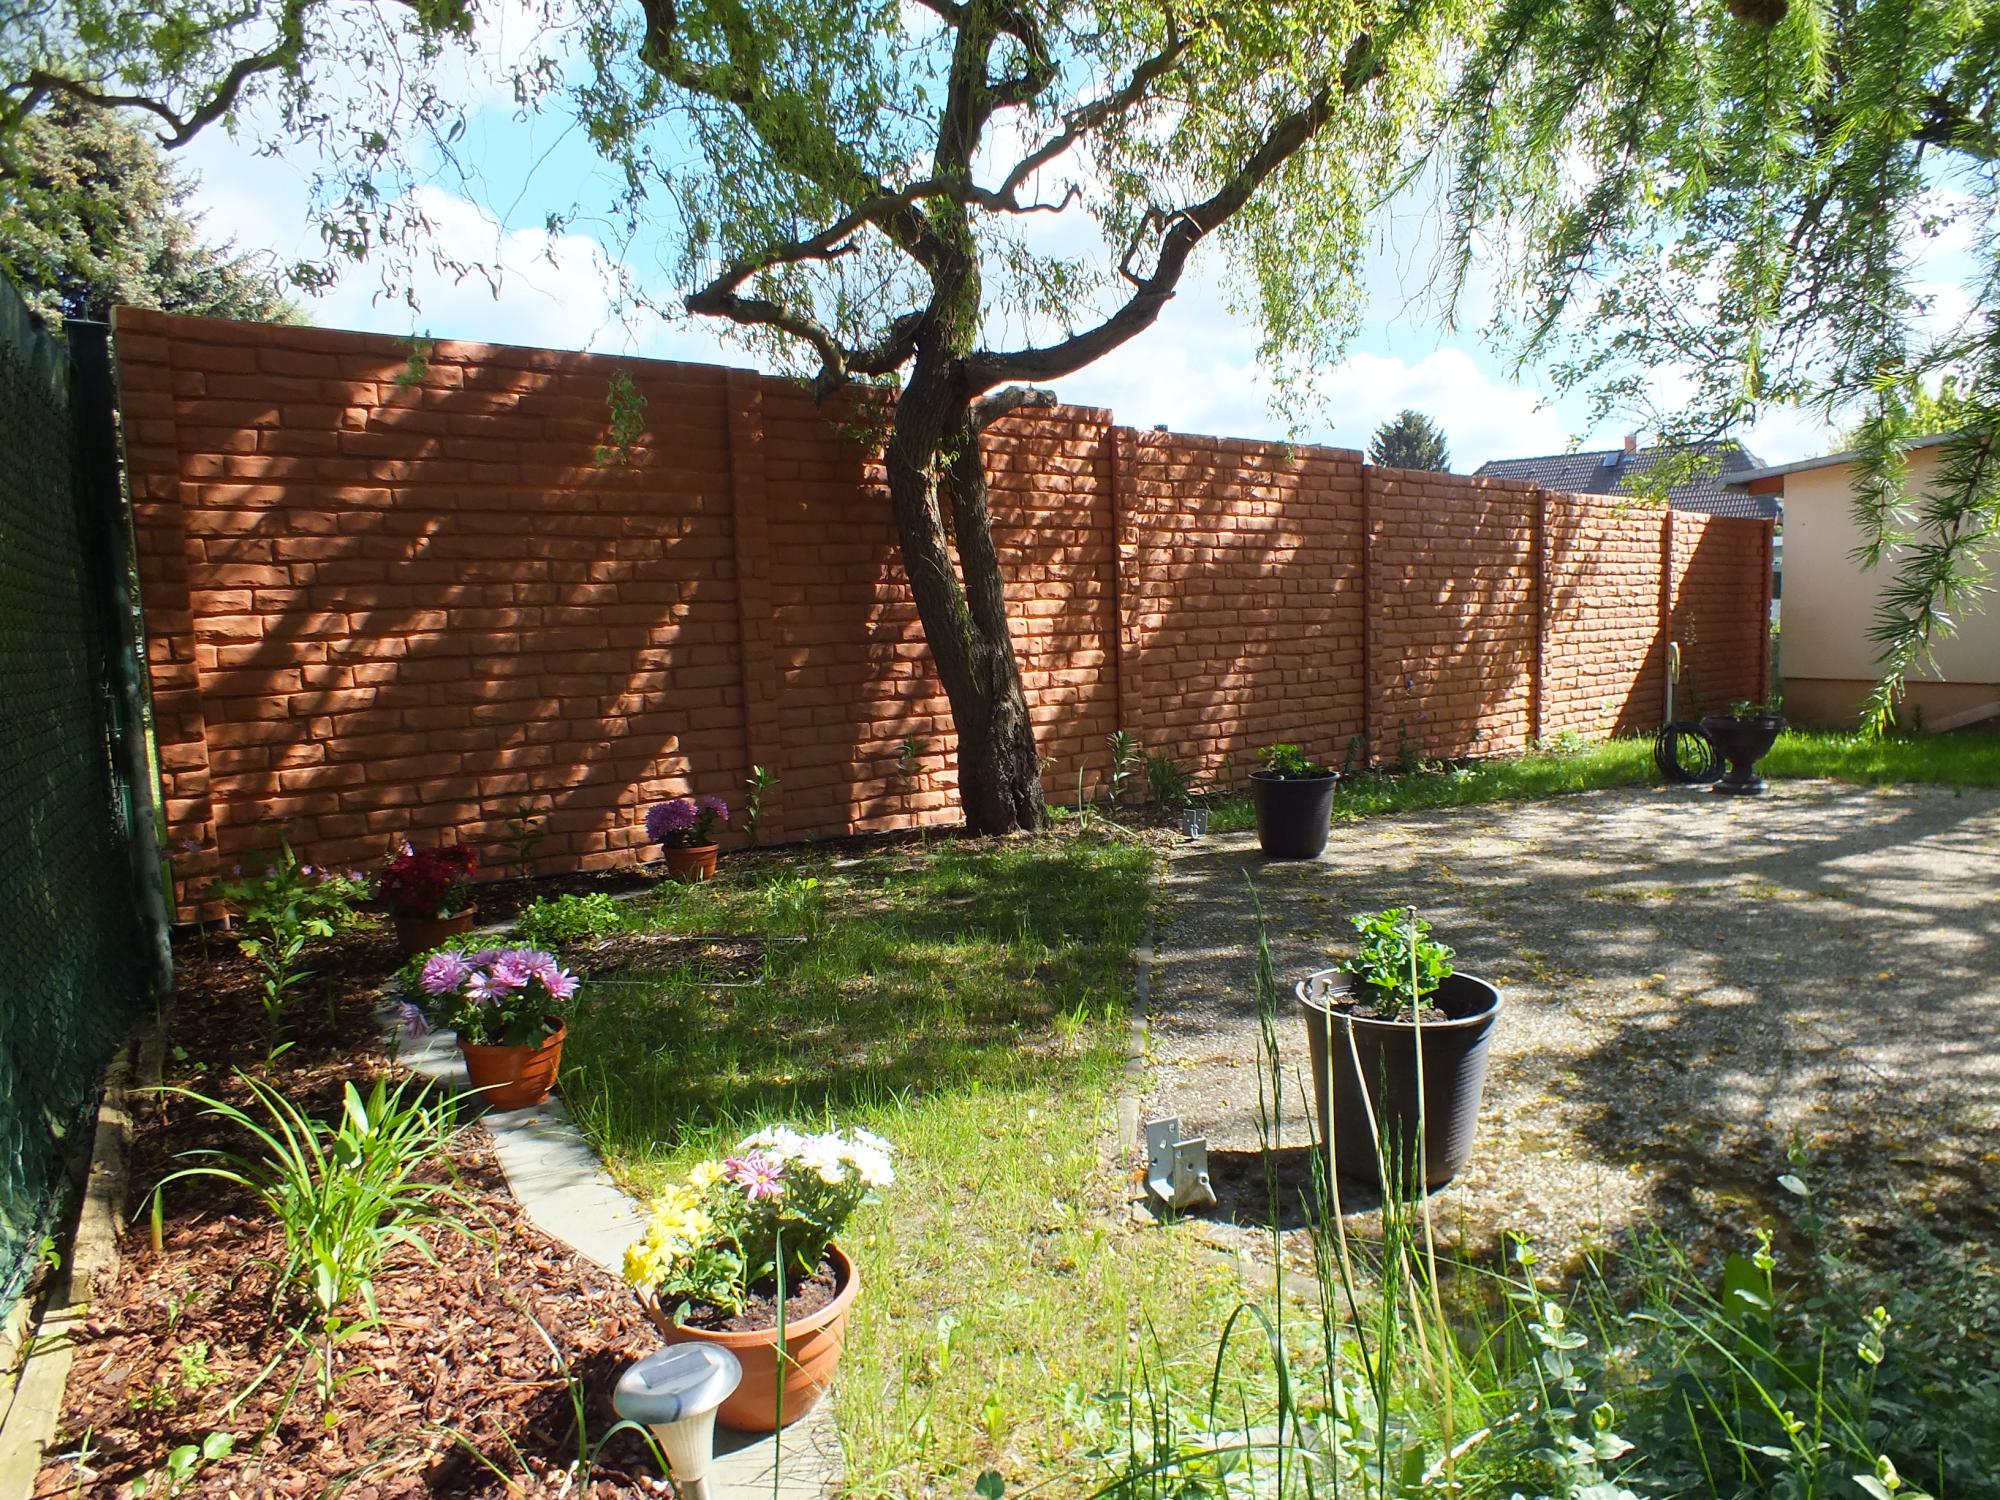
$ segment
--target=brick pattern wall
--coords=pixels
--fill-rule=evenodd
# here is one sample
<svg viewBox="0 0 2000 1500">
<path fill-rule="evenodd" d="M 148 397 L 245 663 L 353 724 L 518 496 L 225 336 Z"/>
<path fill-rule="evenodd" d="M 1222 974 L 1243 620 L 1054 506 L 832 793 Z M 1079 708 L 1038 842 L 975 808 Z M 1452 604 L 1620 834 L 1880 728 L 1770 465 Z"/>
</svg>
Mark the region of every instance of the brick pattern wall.
<svg viewBox="0 0 2000 1500">
<path fill-rule="evenodd" d="M 645 807 L 691 789 L 737 797 L 753 763 L 779 776 L 765 837 L 800 838 L 955 819 L 955 741 L 899 563 L 883 476 L 852 412 L 822 412 L 798 386 L 739 370 L 444 342 L 415 365 L 403 340 L 333 331 L 237 324 L 120 309 L 117 346 L 165 809 L 184 893 L 287 832 L 310 859 L 371 864 L 391 838 L 475 841 L 498 863 L 517 808 L 541 819 L 540 868 L 607 867 L 641 853 Z M 1501 754 L 1565 729 L 1594 734 L 1657 723 L 1669 617 L 1708 702 L 1761 695 L 1769 528 L 1545 493 L 1521 484 L 1371 469 L 1354 452 L 1121 429 L 1101 410 L 1018 413 L 987 434 L 987 459 L 1015 634 L 1053 798 L 1100 789 L 1116 727 L 1210 776 L 1247 771 L 1261 745 L 1290 738 L 1329 758 Z M 608 380 L 622 369 L 646 399 L 645 432 L 606 463 Z M 913 737 L 923 748 L 905 779 L 902 748 Z"/>
</svg>

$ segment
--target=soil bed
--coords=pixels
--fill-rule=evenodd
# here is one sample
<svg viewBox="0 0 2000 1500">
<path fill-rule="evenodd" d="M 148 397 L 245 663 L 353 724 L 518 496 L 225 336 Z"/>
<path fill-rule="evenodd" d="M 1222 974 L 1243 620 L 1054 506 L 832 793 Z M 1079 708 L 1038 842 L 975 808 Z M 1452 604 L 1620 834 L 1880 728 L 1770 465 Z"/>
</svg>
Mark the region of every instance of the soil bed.
<svg viewBox="0 0 2000 1500">
<path fill-rule="evenodd" d="M 713 1332 L 750 1332 L 775 1328 L 777 1323 L 777 1300 L 775 1284 L 765 1283 L 751 1290 L 742 1312 L 734 1313 L 706 1304 L 692 1305 L 680 1320 L 683 1326 Z M 789 1324 L 816 1313 L 834 1301 L 840 1289 L 831 1261 L 823 1261 L 812 1276 L 792 1289 L 786 1299 L 786 1316 Z"/>
<path fill-rule="evenodd" d="M 332 1391 L 317 1378 L 324 1355 L 299 1343 L 293 1307 L 272 1312 L 270 1258 L 282 1247 L 278 1228 L 246 1194 L 198 1178 L 175 1184 L 165 1193 L 162 1251 L 152 1250 L 145 1213 L 123 1235 L 118 1279 L 94 1301 L 70 1374 L 56 1454 L 39 1475 L 35 1496 L 127 1495 L 136 1479 L 161 1493 L 160 1471 L 174 1448 L 227 1432 L 234 1451 L 201 1469 L 180 1493 L 348 1497 L 593 1495 L 656 1493 L 658 1472 L 640 1439 L 624 1433 L 607 1447 L 586 1489 L 569 1475 L 580 1445 L 574 1391 L 592 1443 L 616 1423 L 608 1399 L 620 1367 L 658 1346 L 658 1338 L 628 1287 L 528 1224 L 504 1186 L 484 1131 L 473 1125 L 435 1167 L 467 1196 L 474 1239 L 441 1229 L 423 1233 L 437 1266 L 411 1247 L 396 1252 L 376 1282 L 380 1320 L 360 1320 L 331 1342 Z M 322 1116 L 336 1108 L 344 1079 L 363 1089 L 390 1065 L 375 1027 L 375 989 L 398 961 L 387 934 L 364 926 L 312 948 L 310 980 L 287 1018 L 289 1049 L 268 1066 L 254 977 L 226 938 L 187 936 L 177 950 L 180 991 L 169 1027 L 165 1083 L 248 1104 L 235 1068 L 251 1070 Z M 170 1095 L 141 1103 L 131 1166 L 133 1209 L 190 1147 L 246 1145 L 240 1132 L 203 1114 L 195 1101 Z"/>
</svg>

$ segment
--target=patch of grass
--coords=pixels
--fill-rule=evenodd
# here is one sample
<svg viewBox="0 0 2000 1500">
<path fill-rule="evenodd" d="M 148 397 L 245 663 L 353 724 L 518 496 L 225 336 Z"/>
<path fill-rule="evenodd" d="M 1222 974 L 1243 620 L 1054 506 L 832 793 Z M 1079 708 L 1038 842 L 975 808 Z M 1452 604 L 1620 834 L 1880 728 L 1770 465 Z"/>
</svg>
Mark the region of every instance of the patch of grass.
<svg viewBox="0 0 2000 1500">
<path fill-rule="evenodd" d="M 1333 812 L 1335 822 L 1446 807 L 1541 797 L 1612 787 L 1647 784 L 1658 780 L 1650 738 L 1619 738 L 1575 749 L 1551 750 L 1448 768 L 1428 768 L 1406 773 L 1362 773 L 1345 778 L 1336 791 Z M 1873 740 L 1857 734 L 1820 731 L 1786 731 L 1759 767 L 1768 778 L 1826 779 L 1870 785 L 1927 783 L 1972 786 L 2000 786 L 2000 734 L 1984 733 Z M 1223 797 L 1212 804 L 1211 831 L 1232 832 L 1255 828 L 1254 810 L 1247 791 Z"/>
<path fill-rule="evenodd" d="M 1131 1223 L 1122 1172 L 1111 1156 L 1136 942 L 1144 926 L 1152 854 L 1136 845 L 1079 835 L 991 844 L 949 842 L 840 860 L 808 852 L 735 857 L 706 885 L 665 887 L 631 917 L 682 933 L 761 935 L 767 946 L 765 979 L 750 988 L 707 988 L 692 975 L 591 981 L 566 1043 L 563 1088 L 579 1120 L 624 1182 L 643 1193 L 767 1121 L 868 1127 L 896 1143 L 898 1180 L 849 1236 L 865 1282 L 850 1327 L 836 1405 L 851 1495 L 967 1493 L 982 1469 L 997 1469 L 1013 1487 L 1077 1469 L 1102 1436 L 1097 1394 L 1115 1385 L 1139 1340 L 1190 1377 L 1213 1358 L 1213 1328 L 1238 1294 L 1234 1274 L 1183 1238 Z"/>
<path fill-rule="evenodd" d="M 1857 734 L 1813 731 L 1789 731 L 1779 737 L 1770 754 L 1760 763 L 1760 772 L 1771 778 L 1824 778 L 1863 784 L 1929 783 L 1970 786 L 2000 786 L 2000 733 L 1975 733 L 1872 739 Z"/>
<path fill-rule="evenodd" d="M 1363 773 L 1344 778 L 1335 792 L 1333 815 L 1335 822 L 1435 808 L 1547 796 L 1607 787 L 1643 784 L 1655 778 L 1650 739 L 1616 739 L 1574 750 L 1538 752 L 1514 758 L 1477 762 L 1466 766 L 1399 773 Z M 1255 828 L 1254 811 L 1247 791 L 1215 802 L 1210 827 L 1218 833 Z"/>
</svg>

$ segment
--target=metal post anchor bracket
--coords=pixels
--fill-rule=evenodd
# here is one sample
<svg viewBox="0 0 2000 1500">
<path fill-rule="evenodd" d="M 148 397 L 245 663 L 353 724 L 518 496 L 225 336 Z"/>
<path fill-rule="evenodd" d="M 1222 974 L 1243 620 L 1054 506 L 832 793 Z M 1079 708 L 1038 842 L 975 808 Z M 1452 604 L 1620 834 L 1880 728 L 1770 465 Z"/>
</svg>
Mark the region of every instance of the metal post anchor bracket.
<svg viewBox="0 0 2000 1500">
<path fill-rule="evenodd" d="M 1147 1168 L 1146 1186 L 1149 1196 L 1169 1211 L 1179 1212 L 1197 1206 L 1213 1206 L 1217 1201 L 1207 1170 L 1207 1147 L 1205 1137 L 1183 1137 L 1179 1117 L 1170 1117 L 1146 1123 Z"/>
</svg>

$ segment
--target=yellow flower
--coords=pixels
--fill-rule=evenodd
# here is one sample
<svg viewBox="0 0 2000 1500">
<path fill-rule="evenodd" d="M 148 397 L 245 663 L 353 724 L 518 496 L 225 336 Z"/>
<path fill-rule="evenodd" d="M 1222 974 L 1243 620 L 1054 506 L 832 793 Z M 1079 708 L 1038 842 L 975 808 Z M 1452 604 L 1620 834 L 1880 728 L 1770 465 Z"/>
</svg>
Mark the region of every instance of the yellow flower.
<svg viewBox="0 0 2000 1500">
<path fill-rule="evenodd" d="M 709 1160 L 698 1164 L 688 1173 L 688 1186 L 700 1193 L 704 1193 L 726 1175 L 726 1169 L 720 1161 Z"/>
</svg>

